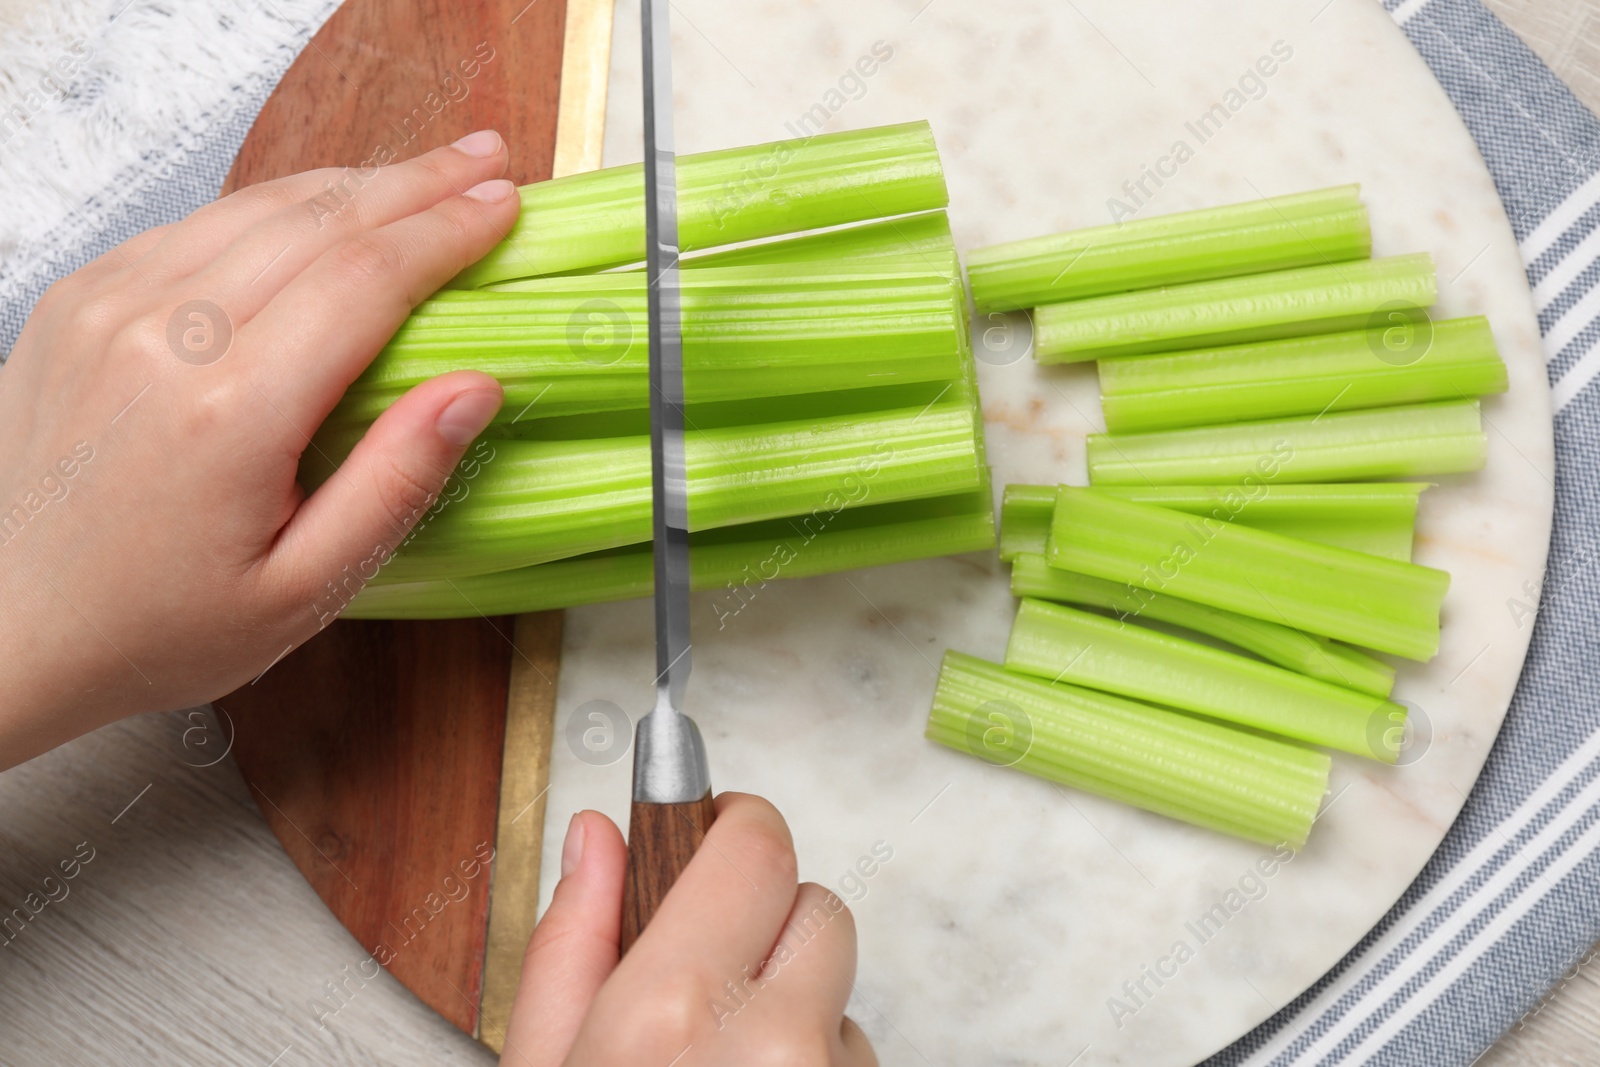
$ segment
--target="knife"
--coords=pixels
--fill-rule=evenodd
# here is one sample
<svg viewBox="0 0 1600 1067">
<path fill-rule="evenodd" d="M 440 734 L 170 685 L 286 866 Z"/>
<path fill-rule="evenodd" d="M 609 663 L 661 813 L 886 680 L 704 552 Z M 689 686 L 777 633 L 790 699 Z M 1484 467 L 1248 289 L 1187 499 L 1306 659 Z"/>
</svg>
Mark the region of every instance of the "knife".
<svg viewBox="0 0 1600 1067">
<path fill-rule="evenodd" d="M 657 691 L 655 707 L 639 721 L 635 736 L 633 786 L 620 947 L 625 952 L 638 937 L 697 848 L 715 818 L 706 755 L 698 729 L 682 708 L 691 662 L 689 614 L 689 562 L 677 208 L 672 122 L 672 89 L 667 0 L 642 0 L 645 200 Z"/>
</svg>

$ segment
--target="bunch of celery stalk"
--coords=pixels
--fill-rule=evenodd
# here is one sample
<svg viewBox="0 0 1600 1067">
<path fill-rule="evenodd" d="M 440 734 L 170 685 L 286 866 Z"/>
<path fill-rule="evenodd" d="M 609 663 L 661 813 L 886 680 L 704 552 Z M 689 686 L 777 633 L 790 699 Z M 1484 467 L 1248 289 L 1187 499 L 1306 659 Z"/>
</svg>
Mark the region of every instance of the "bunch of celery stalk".
<svg viewBox="0 0 1600 1067">
<path fill-rule="evenodd" d="M 984 758 L 1193 823 L 1266 843 L 1304 844 L 1326 788 L 1331 760 L 1319 747 L 1394 763 L 1404 738 L 1405 708 L 1390 699 L 1396 670 L 1371 652 L 1424 661 L 1436 654 L 1447 573 L 1410 563 L 1417 500 L 1427 483 L 1377 480 L 1476 471 L 1486 458 L 1477 398 L 1506 389 L 1507 373 L 1484 319 L 1431 320 L 1437 283 L 1427 254 L 1370 259 L 1370 227 L 1355 186 L 1347 186 L 989 247 L 967 258 L 973 303 L 983 313 L 1033 308 L 1035 358 L 1043 364 L 1097 360 L 1106 432 L 1087 440 L 1089 487 L 1010 485 L 1003 496 L 1000 547 L 1019 606 L 1002 666 L 950 651 L 944 661 L 927 728 L 928 737 Z"/>
<path fill-rule="evenodd" d="M 960 267 L 944 211 L 948 196 L 932 133 L 924 122 L 681 157 L 678 162 L 686 427 L 693 582 L 697 588 L 723 588 L 735 607 L 766 581 L 993 547 L 995 533 Z M 326 478 L 376 417 L 405 390 L 448 369 L 475 368 L 497 377 L 507 393 L 503 410 L 411 534 L 343 614 L 359 618 L 441 618 L 528 611 L 650 595 L 651 509 L 642 169 L 629 165 L 523 187 L 521 217 L 505 242 L 416 309 L 319 430 L 301 471 L 310 486 Z"/>
</svg>

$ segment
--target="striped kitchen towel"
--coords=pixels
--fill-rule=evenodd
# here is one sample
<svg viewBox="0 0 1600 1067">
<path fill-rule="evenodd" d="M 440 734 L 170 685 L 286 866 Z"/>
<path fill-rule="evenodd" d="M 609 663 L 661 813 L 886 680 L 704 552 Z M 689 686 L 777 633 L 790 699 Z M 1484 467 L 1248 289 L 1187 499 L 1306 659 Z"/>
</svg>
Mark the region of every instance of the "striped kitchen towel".
<svg viewBox="0 0 1600 1067">
<path fill-rule="evenodd" d="M 1531 588 L 1507 609 L 1533 632 L 1531 647 L 1505 726 L 1467 804 L 1436 855 L 1385 919 L 1327 976 L 1247 1037 L 1209 1061 L 1207 1067 L 1308 1067 L 1331 1064 L 1464 1067 L 1537 1006 L 1562 976 L 1587 957 L 1600 932 L 1600 680 L 1600 624 L 1592 607 L 1600 598 L 1596 561 L 1600 524 L 1600 334 L 1600 123 L 1518 38 L 1475 0 L 1386 0 L 1386 6 L 1445 88 L 1473 135 L 1498 188 L 1523 256 L 1538 313 L 1554 404 L 1556 475 L 1554 531 L 1542 590 Z"/>
<path fill-rule="evenodd" d="M 48 284 L 146 229 L 176 220 L 214 200 L 250 126 L 287 69 L 340 0 L 266 0 L 222 7 L 208 0 L 163 0 L 157 4 L 127 0 L 46 0 L 0 37 L 0 190 L 5 190 L 6 210 L 0 214 L 0 361 L 8 355 L 29 313 Z"/>
</svg>

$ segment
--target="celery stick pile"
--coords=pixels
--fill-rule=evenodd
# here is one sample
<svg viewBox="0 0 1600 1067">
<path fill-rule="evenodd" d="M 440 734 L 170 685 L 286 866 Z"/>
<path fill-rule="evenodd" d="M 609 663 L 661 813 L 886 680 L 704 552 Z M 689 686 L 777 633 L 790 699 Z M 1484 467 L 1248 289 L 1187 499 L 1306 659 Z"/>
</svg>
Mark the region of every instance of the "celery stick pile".
<svg viewBox="0 0 1600 1067">
<path fill-rule="evenodd" d="M 771 580 L 993 547 L 995 532 L 960 266 L 944 209 L 948 199 L 938 153 L 926 122 L 681 157 L 678 162 L 682 295 L 689 500 L 694 585 L 743 593 Z M 498 248 L 418 307 L 320 428 L 301 468 L 308 487 L 325 480 L 380 414 L 410 387 L 448 370 L 473 367 L 495 376 L 506 390 L 504 408 L 414 531 L 343 611 L 356 618 L 441 618 L 540 610 L 651 594 L 648 360 L 642 168 L 631 165 L 525 186 L 519 223 Z"/>
<path fill-rule="evenodd" d="M 1371 232 L 1355 186 L 1341 187 L 978 249 L 967 258 L 973 303 L 981 313 L 1033 307 L 1035 358 L 1042 363 L 1097 361 L 1106 432 L 1087 440 L 1088 486 L 1005 486 L 999 548 L 1020 603 L 1002 666 L 951 651 L 943 661 L 926 736 L 977 756 L 1186 821 L 1265 843 L 1304 845 L 1326 788 L 1331 759 L 1317 748 L 1395 763 L 1404 739 L 1405 707 L 1391 700 L 1396 668 L 1373 652 L 1425 662 L 1437 652 L 1447 573 L 1410 562 L 1421 481 L 1375 481 L 1474 471 L 1486 460 L 1478 398 L 1506 390 L 1508 375 L 1482 317 L 1433 321 L 1425 311 L 1437 296 L 1432 261 L 1425 253 L 1370 260 Z"/>
</svg>

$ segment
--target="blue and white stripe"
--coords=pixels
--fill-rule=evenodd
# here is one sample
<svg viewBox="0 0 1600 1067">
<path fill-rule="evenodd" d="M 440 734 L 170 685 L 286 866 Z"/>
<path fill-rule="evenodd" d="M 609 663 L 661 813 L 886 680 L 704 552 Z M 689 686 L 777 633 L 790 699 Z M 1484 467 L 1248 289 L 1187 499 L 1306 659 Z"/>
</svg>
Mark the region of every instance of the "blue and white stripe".
<svg viewBox="0 0 1600 1067">
<path fill-rule="evenodd" d="M 1518 39 L 1475 0 L 1384 0 L 1387 7 L 1448 92 L 1479 146 L 1504 202 L 1523 256 L 1538 315 L 1556 415 L 1556 518 L 1543 599 L 1524 673 L 1501 736 L 1462 814 L 1431 862 L 1388 916 L 1329 975 L 1253 1033 L 1209 1062 L 1209 1067 L 1277 1067 L 1352 1064 L 1440 1067 L 1469 1064 L 1528 1011 L 1600 934 L 1600 784 L 1600 629 L 1588 608 L 1600 595 L 1595 560 L 1600 529 L 1600 268 L 1600 123 Z"/>
</svg>

